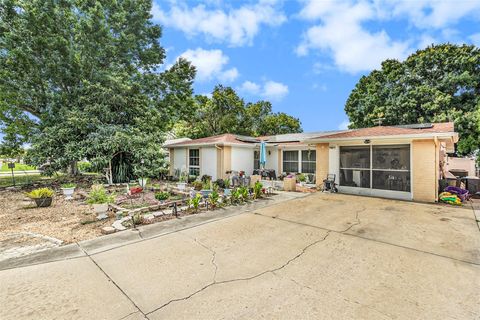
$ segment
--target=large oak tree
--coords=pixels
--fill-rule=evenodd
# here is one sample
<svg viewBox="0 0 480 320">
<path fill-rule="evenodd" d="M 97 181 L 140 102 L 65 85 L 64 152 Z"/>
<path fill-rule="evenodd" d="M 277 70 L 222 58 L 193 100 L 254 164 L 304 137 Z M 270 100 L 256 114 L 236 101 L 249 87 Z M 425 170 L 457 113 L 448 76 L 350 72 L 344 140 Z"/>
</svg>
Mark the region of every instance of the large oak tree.
<svg viewBox="0 0 480 320">
<path fill-rule="evenodd" d="M 170 129 L 175 121 L 182 119 L 192 107 L 192 86 L 195 70 L 186 60 L 181 59 L 169 69 L 160 71 L 165 58 L 165 51 L 160 45 L 161 28 L 151 22 L 151 0 L 0 0 L 0 126 L 5 135 L 4 146 L 13 149 L 27 143 L 31 144 L 29 159 L 35 164 L 49 163 L 52 171 L 64 168 L 77 161 L 86 158 L 96 163 L 100 168 L 109 166 L 113 157 L 123 153 L 133 165 L 145 159 L 141 167 L 157 168 L 161 166 L 160 148 L 164 132 Z"/>
<path fill-rule="evenodd" d="M 430 46 L 411 55 L 405 61 L 389 60 L 384 61 L 380 70 L 374 70 L 368 75 L 361 78 L 348 98 L 345 109 L 351 123 L 351 128 L 367 127 L 376 125 L 376 119 L 381 118 L 384 125 L 395 125 L 417 123 L 454 121 L 455 129 L 459 132 L 460 140 L 457 146 L 458 154 L 470 154 L 476 152 L 480 146 L 479 112 L 480 108 L 480 49 L 471 45 L 463 45 L 443 44 Z"/>
</svg>

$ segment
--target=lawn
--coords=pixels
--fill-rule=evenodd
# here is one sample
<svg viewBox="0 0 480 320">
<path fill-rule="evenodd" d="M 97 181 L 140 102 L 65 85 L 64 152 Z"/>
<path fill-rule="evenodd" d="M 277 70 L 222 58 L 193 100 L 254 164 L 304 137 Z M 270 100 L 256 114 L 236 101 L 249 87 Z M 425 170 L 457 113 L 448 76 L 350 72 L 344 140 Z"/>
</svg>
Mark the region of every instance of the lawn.
<svg viewBox="0 0 480 320">
<path fill-rule="evenodd" d="M 52 179 L 46 176 L 42 176 L 39 174 L 31 174 L 29 175 L 15 175 L 15 181 L 17 185 L 21 185 L 28 184 L 41 180 L 45 180 Z M 0 187 L 5 187 L 12 186 L 12 178 L 9 174 L 8 176 L 1 176 L 0 179 Z"/>
<path fill-rule="evenodd" d="M 24 164 L 16 163 L 15 166 L 14 171 L 21 171 L 32 170 L 36 170 L 36 167 L 31 166 Z M 8 163 L 3 163 L 0 169 L 0 172 L 4 172 L 6 171 L 8 172 L 12 170 L 8 168 Z"/>
</svg>

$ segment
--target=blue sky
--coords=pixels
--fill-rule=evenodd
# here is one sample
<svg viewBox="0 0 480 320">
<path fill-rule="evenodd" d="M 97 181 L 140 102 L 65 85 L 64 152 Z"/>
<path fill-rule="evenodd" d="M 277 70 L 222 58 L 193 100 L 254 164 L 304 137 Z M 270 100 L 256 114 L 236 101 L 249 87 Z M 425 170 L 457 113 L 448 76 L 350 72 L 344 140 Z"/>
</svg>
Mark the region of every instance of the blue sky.
<svg viewBox="0 0 480 320">
<path fill-rule="evenodd" d="M 167 50 L 167 65 L 171 64 L 181 55 L 196 64 L 198 71 L 194 87 L 197 94 L 210 93 L 216 84 L 231 86 L 247 101 L 268 100 L 272 102 L 274 111 L 282 111 L 299 118 L 305 131 L 332 130 L 346 127 L 348 120 L 344 112 L 344 105 L 349 94 L 360 77 L 379 67 L 381 61 L 388 58 L 405 59 L 408 55 L 433 43 L 466 43 L 480 45 L 480 0 L 456 1 L 423 0 L 399 1 L 382 0 L 368 1 L 323 1 L 318 0 L 292 1 L 263 0 L 257 1 L 180 1 L 154 0 L 152 12 L 155 22 L 163 26 L 162 44 Z"/>
</svg>

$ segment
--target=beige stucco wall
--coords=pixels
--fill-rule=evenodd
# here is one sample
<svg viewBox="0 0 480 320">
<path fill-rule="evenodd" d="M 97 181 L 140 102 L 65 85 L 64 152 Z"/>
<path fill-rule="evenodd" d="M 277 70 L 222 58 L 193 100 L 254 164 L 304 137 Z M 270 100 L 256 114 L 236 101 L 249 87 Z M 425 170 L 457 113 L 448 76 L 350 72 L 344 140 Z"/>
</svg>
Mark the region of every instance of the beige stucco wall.
<svg viewBox="0 0 480 320">
<path fill-rule="evenodd" d="M 223 149 L 223 169 L 222 174 L 223 178 L 226 178 L 227 176 L 225 172 L 231 170 L 231 166 L 232 160 L 231 162 L 232 147 L 230 146 L 224 146 Z"/>
<path fill-rule="evenodd" d="M 174 154 L 174 148 L 169 148 L 169 157 L 170 169 L 169 167 L 170 175 L 172 175 L 173 177 L 175 169 Z"/>
<path fill-rule="evenodd" d="M 414 140 L 412 143 L 412 182 L 413 200 L 424 202 L 435 202 L 437 198 L 437 189 L 438 181 L 437 183 L 438 153 L 439 151 L 435 144 L 435 140 Z"/>
<path fill-rule="evenodd" d="M 316 144 L 316 183 L 319 187 L 323 184 L 323 180 L 326 179 L 327 176 L 329 172 L 329 144 L 327 143 Z"/>
</svg>

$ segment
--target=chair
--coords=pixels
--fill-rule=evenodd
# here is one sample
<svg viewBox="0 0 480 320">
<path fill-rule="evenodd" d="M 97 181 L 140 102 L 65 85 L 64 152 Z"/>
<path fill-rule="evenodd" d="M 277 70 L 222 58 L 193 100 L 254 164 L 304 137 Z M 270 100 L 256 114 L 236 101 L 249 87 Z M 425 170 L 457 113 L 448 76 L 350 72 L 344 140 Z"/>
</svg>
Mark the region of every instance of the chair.
<svg viewBox="0 0 480 320">
<path fill-rule="evenodd" d="M 334 174 L 328 174 L 326 179 L 323 180 L 323 183 L 322 192 L 328 191 L 332 193 L 334 193 L 338 192 L 335 181 L 336 177 L 336 175 Z"/>
</svg>

